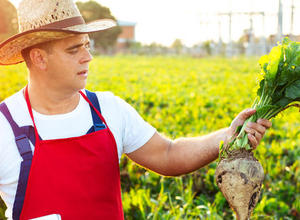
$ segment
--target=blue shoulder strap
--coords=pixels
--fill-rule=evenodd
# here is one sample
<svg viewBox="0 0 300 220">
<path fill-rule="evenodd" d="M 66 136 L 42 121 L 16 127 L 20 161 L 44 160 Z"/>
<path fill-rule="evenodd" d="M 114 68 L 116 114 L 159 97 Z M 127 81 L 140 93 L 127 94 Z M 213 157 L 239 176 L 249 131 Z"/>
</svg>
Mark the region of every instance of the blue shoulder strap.
<svg viewBox="0 0 300 220">
<path fill-rule="evenodd" d="M 20 168 L 19 181 L 18 183 L 16 195 L 13 208 L 13 218 L 14 220 L 18 220 L 20 216 L 22 210 L 27 184 L 28 176 L 30 171 L 32 158 L 32 153 L 28 137 L 23 133 L 25 129 L 20 128 L 13 119 L 8 109 L 6 104 L 4 102 L 0 104 L 0 110 L 10 124 L 14 134 L 17 147 L 21 156 L 23 160 L 21 163 Z"/>
<path fill-rule="evenodd" d="M 93 108 L 94 107 L 90 106 L 93 122 L 93 127 L 86 133 L 91 133 L 95 131 L 101 130 L 106 128 L 105 124 L 103 122 L 99 116 L 98 116 L 96 112 Z M 88 98 L 92 104 L 100 113 L 101 115 L 101 110 L 98 99 L 96 93 L 91 92 L 87 90 L 86 89 L 86 94 Z"/>
<path fill-rule="evenodd" d="M 23 160 L 31 160 L 32 158 L 32 153 L 28 137 L 24 134 L 24 131 L 27 130 L 25 127 L 20 128 L 13 119 L 8 109 L 6 104 L 4 102 L 0 104 L 0 110 L 6 118 L 11 126 L 14 134 L 17 146 L 21 156 L 22 156 Z M 28 131 L 30 130 L 29 128 Z"/>
</svg>

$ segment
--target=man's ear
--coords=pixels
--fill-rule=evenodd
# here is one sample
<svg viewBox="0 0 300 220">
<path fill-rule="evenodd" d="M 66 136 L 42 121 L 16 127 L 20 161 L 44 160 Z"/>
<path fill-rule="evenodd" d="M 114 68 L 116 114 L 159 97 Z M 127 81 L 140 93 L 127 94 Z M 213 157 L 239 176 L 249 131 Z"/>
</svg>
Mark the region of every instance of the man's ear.
<svg viewBox="0 0 300 220">
<path fill-rule="evenodd" d="M 33 65 L 42 70 L 46 70 L 47 69 L 48 61 L 48 55 L 46 51 L 42 49 L 38 48 L 32 48 L 34 49 L 30 50 L 30 58 Z"/>
</svg>

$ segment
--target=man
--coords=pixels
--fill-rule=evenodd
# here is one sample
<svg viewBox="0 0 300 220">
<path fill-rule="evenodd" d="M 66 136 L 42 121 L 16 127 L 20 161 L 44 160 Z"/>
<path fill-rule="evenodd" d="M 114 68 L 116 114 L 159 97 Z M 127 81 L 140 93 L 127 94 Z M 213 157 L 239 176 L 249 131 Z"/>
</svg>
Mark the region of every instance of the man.
<svg viewBox="0 0 300 220">
<path fill-rule="evenodd" d="M 227 141 L 247 118 L 256 112 L 252 109 L 243 110 L 232 122 L 231 126 L 202 137 L 192 138 L 183 138 L 173 141 L 162 136 L 150 125 L 143 120 L 133 108 L 119 98 L 108 92 L 100 92 L 94 93 L 84 90 L 88 74 L 89 63 L 92 59 L 89 49 L 89 38 L 87 33 L 104 30 L 115 25 L 111 20 L 99 20 L 86 25 L 72 0 L 51 1 L 23 0 L 18 8 L 20 33 L 0 44 L 0 64 L 9 65 L 25 61 L 29 71 L 28 86 L 4 101 L 0 106 L 0 187 L 1 195 L 7 206 L 6 216 L 10 219 L 31 219 L 46 216 L 56 219 L 123 219 L 119 174 L 119 159 L 124 152 L 129 158 L 144 167 L 166 176 L 175 176 L 185 174 L 196 170 L 215 160 L 218 156 L 220 140 Z M 265 132 L 272 125 L 269 121 L 260 119 L 257 123 L 248 124 L 249 141 L 253 148 L 258 145 Z"/>
</svg>

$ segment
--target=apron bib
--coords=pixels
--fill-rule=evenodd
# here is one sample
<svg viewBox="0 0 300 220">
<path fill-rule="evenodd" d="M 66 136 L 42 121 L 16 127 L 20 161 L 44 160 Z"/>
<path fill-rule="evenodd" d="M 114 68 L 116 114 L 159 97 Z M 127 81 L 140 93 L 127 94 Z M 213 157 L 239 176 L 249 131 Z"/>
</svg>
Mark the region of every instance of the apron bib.
<svg viewBox="0 0 300 220">
<path fill-rule="evenodd" d="M 33 116 L 28 94 L 28 88 L 26 87 L 25 92 L 25 96 L 29 112 L 33 122 L 34 126 L 36 141 L 35 150 L 28 179 L 23 207 L 20 218 L 21 220 L 25 220 L 53 214 L 59 214 L 62 220 L 77 220 L 88 219 L 95 220 L 102 219 L 119 220 L 124 219 L 122 205 L 120 183 L 119 165 L 116 142 L 103 117 L 91 103 L 85 95 L 80 91 L 80 93 L 83 97 L 93 108 L 95 112 L 104 124 L 102 124 L 102 129 L 86 135 L 70 138 L 51 140 L 40 140 Z"/>
</svg>

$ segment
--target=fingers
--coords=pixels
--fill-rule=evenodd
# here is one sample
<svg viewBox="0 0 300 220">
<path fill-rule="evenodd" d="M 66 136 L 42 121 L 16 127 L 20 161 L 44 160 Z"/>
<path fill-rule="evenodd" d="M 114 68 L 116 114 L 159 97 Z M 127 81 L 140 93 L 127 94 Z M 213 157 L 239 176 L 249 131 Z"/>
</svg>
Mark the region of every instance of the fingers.
<svg viewBox="0 0 300 220">
<path fill-rule="evenodd" d="M 248 133 L 248 137 L 250 145 L 255 149 L 257 147 L 264 135 L 266 130 L 272 126 L 272 124 L 269 120 L 263 119 L 258 119 L 256 123 L 252 122 L 248 122 L 246 127 L 245 128 L 245 132 Z M 247 119 L 254 114 L 255 114 L 256 110 L 251 108 L 248 108 L 239 113 L 237 117 L 233 120 L 230 126 L 231 136 L 237 135 L 236 134 L 236 130 L 238 126 L 243 125 L 243 124 L 246 120 Z"/>
<path fill-rule="evenodd" d="M 252 129 L 257 131 L 263 136 L 265 133 L 266 129 L 270 128 L 272 125 L 272 124 L 269 120 L 263 119 L 258 119 L 256 123 L 252 122 L 248 122 L 246 128 Z"/>
<path fill-rule="evenodd" d="M 254 109 L 249 108 L 247 109 L 246 109 L 239 113 L 236 117 L 232 122 L 230 126 L 231 132 L 232 130 L 232 135 L 235 135 L 236 133 L 236 131 L 237 127 L 244 124 L 245 120 L 255 113 L 257 111 Z"/>
<path fill-rule="evenodd" d="M 246 126 L 245 131 L 249 134 L 250 134 L 256 138 L 258 142 L 261 140 L 265 132 L 261 133 L 258 131 L 254 129 L 247 127 Z"/>
<path fill-rule="evenodd" d="M 247 127 L 245 127 L 245 130 L 248 134 L 248 138 L 250 142 L 251 147 L 254 149 L 258 146 L 263 136 L 264 135 L 255 130 L 251 128 Z"/>
<path fill-rule="evenodd" d="M 267 128 L 269 128 L 273 125 L 272 124 L 269 120 L 265 119 L 258 119 L 257 122 L 258 123 Z"/>
<path fill-rule="evenodd" d="M 258 118 L 257 123 L 249 122 L 245 128 L 245 130 L 248 134 L 248 136 L 251 146 L 255 149 L 258 145 L 263 137 L 265 133 L 266 129 L 270 128 L 272 124 L 269 120 L 263 119 L 259 119 Z"/>
<path fill-rule="evenodd" d="M 239 113 L 238 118 L 242 120 L 245 120 L 255 113 L 257 111 L 254 109 L 249 108 L 247 109 L 246 109 Z"/>
<path fill-rule="evenodd" d="M 262 125 L 258 123 L 249 122 L 248 124 L 247 122 L 247 127 L 253 130 L 255 130 L 262 134 L 263 136 L 266 130 L 266 127 L 265 127 Z"/>
<path fill-rule="evenodd" d="M 256 149 L 257 145 L 258 147 L 259 142 L 252 134 L 248 134 L 248 138 L 250 142 L 252 148 L 255 149 Z"/>
</svg>

